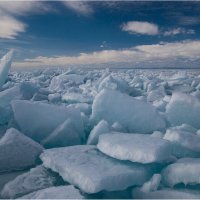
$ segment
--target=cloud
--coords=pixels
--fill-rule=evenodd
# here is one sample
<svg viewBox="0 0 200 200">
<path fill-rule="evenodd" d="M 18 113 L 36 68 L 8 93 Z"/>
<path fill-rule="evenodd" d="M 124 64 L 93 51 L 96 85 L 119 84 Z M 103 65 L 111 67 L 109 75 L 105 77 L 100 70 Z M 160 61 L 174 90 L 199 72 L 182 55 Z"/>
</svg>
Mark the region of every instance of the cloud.
<svg viewBox="0 0 200 200">
<path fill-rule="evenodd" d="M 79 14 L 87 16 L 93 13 L 94 10 L 93 9 L 89 4 L 88 2 L 82 1 L 64 1 L 63 4 L 68 8 L 74 11 Z"/>
<path fill-rule="evenodd" d="M 124 23 L 121 27 L 123 31 L 126 31 L 132 34 L 138 34 L 151 35 L 155 35 L 159 34 L 159 29 L 157 25 L 152 23 L 141 21 L 129 21 L 131 22 Z"/>
<path fill-rule="evenodd" d="M 27 26 L 23 23 L 19 21 L 12 17 L 8 16 L 0 16 L 0 38 L 9 39 L 15 39 L 16 36 L 20 33 L 25 31 L 26 27 Z"/>
<path fill-rule="evenodd" d="M 164 37 L 165 36 L 169 36 L 181 34 L 195 34 L 195 30 L 191 29 L 179 28 L 181 27 L 178 28 L 170 29 L 166 31 L 163 32 Z"/>
<path fill-rule="evenodd" d="M 95 66 L 105 64 L 118 64 L 123 63 L 128 65 L 135 66 L 143 67 L 144 64 L 152 64 L 148 66 L 150 67 L 159 62 L 167 68 L 170 62 L 175 67 L 178 61 L 180 67 L 184 64 L 199 64 L 200 54 L 200 40 L 195 41 L 185 41 L 169 43 L 163 43 L 148 45 L 141 45 L 133 47 L 129 49 L 113 50 L 106 50 L 89 53 L 82 53 L 77 56 L 62 56 L 46 57 L 40 56 L 33 59 L 26 59 L 23 61 L 14 63 L 14 67 L 30 67 L 53 66 L 62 66 L 93 65 Z"/>
<path fill-rule="evenodd" d="M 26 29 L 27 25 L 18 19 L 18 16 L 25 15 L 29 15 L 35 13 L 44 13 L 49 11 L 53 9 L 46 2 L 32 1 L 0 1 L 0 38 L 7 39 L 16 39 L 17 36 L 21 33 L 26 31 Z"/>
<path fill-rule="evenodd" d="M 48 12 L 53 10 L 53 9 L 49 4 L 45 2 L 35 1 L 0 1 L 0 13 L 2 13 L 2 11 L 5 15 L 5 13 L 8 15 L 29 15 L 35 13 L 43 13 Z"/>
</svg>

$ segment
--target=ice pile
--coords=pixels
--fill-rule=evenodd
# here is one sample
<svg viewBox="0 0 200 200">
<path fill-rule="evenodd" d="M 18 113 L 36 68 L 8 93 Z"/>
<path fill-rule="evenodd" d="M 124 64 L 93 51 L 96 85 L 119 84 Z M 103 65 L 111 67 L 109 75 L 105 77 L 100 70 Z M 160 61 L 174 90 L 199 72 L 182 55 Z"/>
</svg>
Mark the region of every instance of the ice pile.
<svg viewBox="0 0 200 200">
<path fill-rule="evenodd" d="M 45 69 L 25 71 L 13 71 L 9 73 L 12 57 L 12 51 L 1 59 L 0 68 L 0 191 L 0 198 L 48 199 L 57 198 L 69 199 L 96 198 L 200 198 L 200 78 L 200 71 L 186 70 L 182 72 L 175 70 L 146 70 L 120 69 L 116 70 L 102 69 Z"/>
</svg>

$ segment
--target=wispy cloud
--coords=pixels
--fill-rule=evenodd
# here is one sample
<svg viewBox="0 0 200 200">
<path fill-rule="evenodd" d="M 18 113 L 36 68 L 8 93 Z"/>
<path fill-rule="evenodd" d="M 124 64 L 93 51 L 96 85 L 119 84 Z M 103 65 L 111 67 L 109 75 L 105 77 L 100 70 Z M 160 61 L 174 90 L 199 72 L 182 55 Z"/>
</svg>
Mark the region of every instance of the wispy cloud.
<svg viewBox="0 0 200 200">
<path fill-rule="evenodd" d="M 0 1 L 0 38 L 9 39 L 16 39 L 17 36 L 21 33 L 26 31 L 26 29 L 27 25 L 18 19 L 18 16 L 25 15 L 29 15 L 35 13 L 44 13 L 50 10 L 51 9 L 49 5 L 48 4 L 44 2 L 35 1 Z"/>
<path fill-rule="evenodd" d="M 195 34 L 195 30 L 191 29 L 180 28 L 179 26 L 179 28 L 169 29 L 168 30 L 163 32 L 163 35 L 166 36 L 177 35 L 182 34 L 186 35 L 184 34 Z"/>
<path fill-rule="evenodd" d="M 15 39 L 15 38 L 19 33 L 24 32 L 25 32 L 26 28 L 26 25 L 18 20 L 17 20 L 14 18 L 10 16 L 0 16 L 0 38 L 9 39 Z"/>
<path fill-rule="evenodd" d="M 157 25 L 152 23 L 139 21 L 129 21 L 131 22 L 124 23 L 121 27 L 123 31 L 126 31 L 132 34 L 138 34 L 151 35 L 155 35 L 159 34 L 159 29 Z"/>
<path fill-rule="evenodd" d="M 81 15 L 85 15 L 86 16 L 91 15 L 94 11 L 91 5 L 86 1 L 63 1 L 63 4 L 68 8 L 72 10 Z"/>
<path fill-rule="evenodd" d="M 134 65 L 142 64 L 143 62 L 148 63 L 157 63 L 158 61 L 162 61 L 162 64 L 166 64 L 169 62 L 173 61 L 174 66 L 177 61 L 188 62 L 194 62 L 200 60 L 200 40 L 196 41 L 185 41 L 169 43 L 163 43 L 148 45 L 140 45 L 129 49 L 115 50 L 105 50 L 96 52 L 88 53 L 82 53 L 77 56 L 64 56 L 46 57 L 40 56 L 33 59 L 26 59 L 22 62 L 18 62 L 14 63 L 14 67 L 31 67 L 52 66 L 84 65 L 88 65 L 92 64 L 95 65 L 109 63 L 128 63 Z"/>
</svg>

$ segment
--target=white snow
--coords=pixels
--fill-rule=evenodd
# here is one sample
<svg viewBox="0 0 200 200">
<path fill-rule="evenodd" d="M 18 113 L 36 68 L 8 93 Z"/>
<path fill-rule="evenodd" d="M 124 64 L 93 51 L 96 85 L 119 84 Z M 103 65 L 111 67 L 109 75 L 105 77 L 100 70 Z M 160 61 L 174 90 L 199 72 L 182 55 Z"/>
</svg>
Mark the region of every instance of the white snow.
<svg viewBox="0 0 200 200">
<path fill-rule="evenodd" d="M 34 141 L 21 133 L 17 130 L 13 128 L 7 130 L 5 134 L 0 140 L 0 172 L 5 171 L 9 171 L 23 169 L 35 165 L 37 157 L 39 156 L 43 149 L 43 147 L 39 144 Z"/>
<path fill-rule="evenodd" d="M 99 137 L 99 141 L 97 146 L 99 150 L 108 155 L 109 156 L 122 160 L 128 160 L 133 162 L 144 163 L 151 163 L 156 162 L 160 163 L 167 162 L 171 159 L 172 152 L 171 151 L 171 143 L 165 140 L 148 135 L 144 134 L 135 134 L 115 133 L 111 133 L 109 134 L 104 134 Z"/>
<path fill-rule="evenodd" d="M 81 195 L 80 191 L 73 186 L 69 185 L 68 186 L 64 186 L 50 187 L 45 189 L 39 190 L 24 196 L 20 197 L 20 199 L 84 199 L 84 196 Z"/>
<path fill-rule="evenodd" d="M 0 61 L 0 88 L 2 87 L 8 77 L 8 76 L 11 66 L 13 55 L 13 50 L 10 50 L 7 54 L 2 57 Z"/>
<path fill-rule="evenodd" d="M 57 106 L 39 102 L 32 102 L 28 101 L 16 100 L 17 101 L 12 101 L 12 108 L 14 113 L 14 117 L 22 132 L 37 141 L 41 141 L 42 140 L 51 134 L 54 129 L 56 128 L 67 119 L 70 119 L 73 123 L 76 130 L 80 135 L 84 140 L 84 136 L 83 125 L 82 119 L 79 110 L 71 108 L 67 108 L 63 106 Z"/>
<path fill-rule="evenodd" d="M 180 159 L 175 163 L 169 165 L 165 168 L 163 169 L 162 174 L 162 179 L 163 183 L 167 186 L 172 187 L 177 184 L 182 183 L 186 185 L 189 185 L 200 184 L 200 158 L 183 158 L 181 159 Z"/>
<path fill-rule="evenodd" d="M 140 185 L 150 178 L 153 172 L 152 166 L 147 165 L 135 164 L 128 162 L 124 162 L 113 159 L 103 154 L 96 149 L 95 146 L 87 145 L 83 145 L 81 146 L 76 146 L 60 148 L 50 149 L 46 150 L 42 153 L 40 157 L 45 167 L 50 168 L 54 171 L 59 173 L 62 178 L 66 181 L 78 187 L 83 191 L 87 193 L 96 193 L 103 190 L 113 191 L 126 189 L 127 187 L 136 185 Z"/>
<path fill-rule="evenodd" d="M 7 183 L 4 187 L 1 192 L 1 197 L 6 199 L 11 198 L 13 199 L 24 195 L 32 192 L 38 190 L 46 188 L 53 186 L 56 182 L 56 178 L 54 174 L 50 172 L 41 165 L 40 165 L 35 168 L 33 168 L 29 171 L 18 176 L 13 180 Z"/>
<path fill-rule="evenodd" d="M 101 120 L 92 130 L 90 133 L 89 138 L 88 136 L 87 144 L 92 145 L 96 145 L 98 142 L 99 136 L 106 133 L 110 132 L 110 127 L 108 123 L 104 120 Z"/>
<path fill-rule="evenodd" d="M 146 133 L 150 133 L 155 130 L 161 130 L 165 128 L 165 122 L 164 118 L 160 115 L 152 105 L 136 99 L 120 92 L 111 90 L 103 89 L 95 98 L 92 107 L 92 118 L 95 122 L 99 121 L 103 119 L 107 121 L 111 124 L 117 121 L 118 122 L 129 131 L 131 132 Z"/>
<path fill-rule="evenodd" d="M 180 93 L 174 93 L 172 96 L 170 101 L 168 105 L 167 106 L 166 112 L 168 119 L 173 126 L 180 125 L 184 124 L 185 123 L 194 127 L 195 128 L 199 129 L 200 127 L 200 100 L 197 98 L 191 95 Z"/>
</svg>

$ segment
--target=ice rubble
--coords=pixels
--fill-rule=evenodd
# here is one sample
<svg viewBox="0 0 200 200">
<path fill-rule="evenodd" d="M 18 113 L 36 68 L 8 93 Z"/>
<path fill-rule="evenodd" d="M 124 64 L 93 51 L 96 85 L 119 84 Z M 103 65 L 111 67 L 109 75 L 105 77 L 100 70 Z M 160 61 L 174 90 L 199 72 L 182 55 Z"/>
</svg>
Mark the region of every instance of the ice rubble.
<svg viewBox="0 0 200 200">
<path fill-rule="evenodd" d="M 73 124 L 75 129 L 78 133 L 79 134 L 81 139 L 84 139 L 83 122 L 80 113 L 77 109 L 69 108 L 67 108 L 63 106 L 57 106 L 39 102 L 33 102 L 20 100 L 16 100 L 11 102 L 14 114 L 14 118 L 23 133 L 37 141 L 40 141 L 47 137 L 62 123 L 67 119 L 68 119 L 69 117 Z"/>
<path fill-rule="evenodd" d="M 188 124 L 194 127 L 199 129 L 200 127 L 200 100 L 195 97 L 194 96 L 182 93 L 174 93 L 172 96 L 170 101 L 168 105 L 167 106 L 167 111 L 166 109 L 167 116 L 171 124 L 175 126 L 178 125 L 180 125 L 184 123 Z"/>
<path fill-rule="evenodd" d="M 107 121 L 112 124 L 117 121 L 123 126 L 127 128 L 129 132 L 148 133 L 152 132 L 155 130 L 161 130 L 165 128 L 165 122 L 164 118 L 160 115 L 152 105 L 136 99 L 120 92 L 111 90 L 103 89 L 95 98 L 92 107 L 92 114 L 91 118 L 96 122 L 102 119 Z"/>
<path fill-rule="evenodd" d="M 86 95 L 78 93 L 70 93 L 68 92 L 62 95 L 62 101 L 66 102 L 67 103 L 91 103 L 93 99 L 91 96 Z"/>
<path fill-rule="evenodd" d="M 174 144 L 173 147 L 173 154 L 177 156 L 178 157 L 185 157 L 189 156 L 192 157 L 196 157 L 200 156 L 200 138 L 197 134 L 190 132 L 178 129 L 179 128 L 175 127 L 173 128 L 169 128 L 164 136 L 164 139 L 170 141 Z"/>
<path fill-rule="evenodd" d="M 185 185 L 191 185 L 200 184 L 200 158 L 183 158 L 181 159 L 180 159 L 176 162 L 167 166 L 162 172 L 162 180 L 165 185 L 171 187 L 175 186 L 177 184 L 182 183 Z"/>
<path fill-rule="evenodd" d="M 5 134 L 0 140 L 0 172 L 5 171 L 9 171 L 23 169 L 35 165 L 36 161 L 36 160 L 39 155 L 43 150 L 43 147 L 39 144 L 34 141 L 21 133 L 17 130 L 13 128 L 7 130 Z"/>
<path fill-rule="evenodd" d="M 2 87 L 8 77 L 8 73 L 9 73 L 12 61 L 13 54 L 13 50 L 10 50 L 6 55 L 1 58 L 0 63 L 0 88 Z"/>
<path fill-rule="evenodd" d="M 166 140 L 165 140 L 158 138 L 149 136 L 151 135 L 141 134 L 135 134 L 115 133 L 111 133 L 109 134 L 104 134 L 99 137 L 99 141 L 97 146 L 99 150 L 108 155 L 112 157 L 116 158 L 120 160 L 128 160 L 133 162 L 144 163 L 151 163 L 156 162 L 161 163 L 165 162 L 170 161 L 172 153 L 171 150 L 171 143 Z"/>
<path fill-rule="evenodd" d="M 22 199 L 84 199 L 84 197 L 85 196 L 81 195 L 80 191 L 73 186 L 69 185 L 70 186 L 64 186 L 50 187 L 45 189 L 39 190 L 21 197 L 19 198 Z"/>
<path fill-rule="evenodd" d="M 139 185 L 143 184 L 147 180 L 152 176 L 153 170 L 152 166 L 119 161 L 108 157 L 97 150 L 95 146 L 87 145 L 83 145 L 81 146 L 77 146 L 58 148 L 45 150 L 40 157 L 43 162 L 44 166 L 51 169 L 56 172 L 58 172 L 63 179 L 68 182 L 78 187 L 83 191 L 87 193 L 96 193 L 102 190 L 106 190 L 110 191 L 121 190 L 125 189 L 130 186 Z"/>
<path fill-rule="evenodd" d="M 130 198 L 132 189 L 133 198 L 199 198 L 199 165 L 200 151 L 199 147 L 200 137 L 199 105 L 200 97 L 200 73 L 196 71 L 190 71 L 186 73 L 178 73 L 174 71 L 108 70 L 54 69 L 50 70 L 40 70 L 27 72 L 23 71 L 19 72 L 13 71 L 6 75 L 6 83 L 1 87 L 0 98 L 0 161 L 0 171 L 8 170 L 10 174 L 16 169 L 31 170 L 17 177 L 6 184 L 2 193 L 2 197 L 13 198 L 26 194 L 23 198 L 67 198 L 71 189 L 65 189 L 71 186 L 52 187 L 58 184 L 52 180 L 59 178 L 58 172 L 65 180 L 57 185 L 70 183 L 89 194 L 83 194 L 87 198 L 95 197 L 106 198 L 112 198 L 117 196 Z M 47 149 L 41 156 L 44 165 L 53 170 L 57 177 L 52 177 L 49 170 L 42 166 L 30 169 L 31 166 L 37 164 L 36 160 L 44 148 L 31 139 L 37 140 L 46 148 L 65 146 L 61 148 Z M 1 172 L 0 181 L 1 186 L 16 176 Z M 150 162 L 159 162 L 154 169 L 155 164 L 141 164 Z M 98 148 L 94 146 L 86 145 L 86 141 L 90 144 L 97 144 Z M 19 133 L 14 129 L 8 129 L 14 127 L 23 133 Z M 80 192 L 76 189 L 76 193 L 80 197 Z M 162 180 L 159 174 L 151 176 L 156 173 L 161 173 Z M 81 146 L 71 146 L 71 145 L 84 144 Z"/>
<path fill-rule="evenodd" d="M 59 92 L 64 90 L 68 88 L 71 84 L 75 84 L 79 85 L 83 83 L 84 83 L 84 76 L 83 76 L 76 74 L 63 74 L 53 77 L 50 83 L 49 88 L 51 91 L 55 91 Z"/>
<path fill-rule="evenodd" d="M 53 173 L 44 168 L 42 165 L 40 165 L 35 168 L 33 168 L 29 171 L 18 176 L 13 180 L 7 183 L 4 187 L 1 192 L 1 197 L 4 198 L 16 198 L 27 194 L 38 190 L 50 187 L 56 185 L 57 181 L 56 175 Z"/>
<path fill-rule="evenodd" d="M 131 91 L 131 89 L 127 82 L 122 79 L 121 79 L 118 77 L 114 77 L 111 75 L 110 75 L 106 77 L 100 82 L 98 89 L 98 91 L 102 91 L 100 90 L 105 89 L 117 90 L 121 92 L 128 93 L 132 92 Z"/>
</svg>

